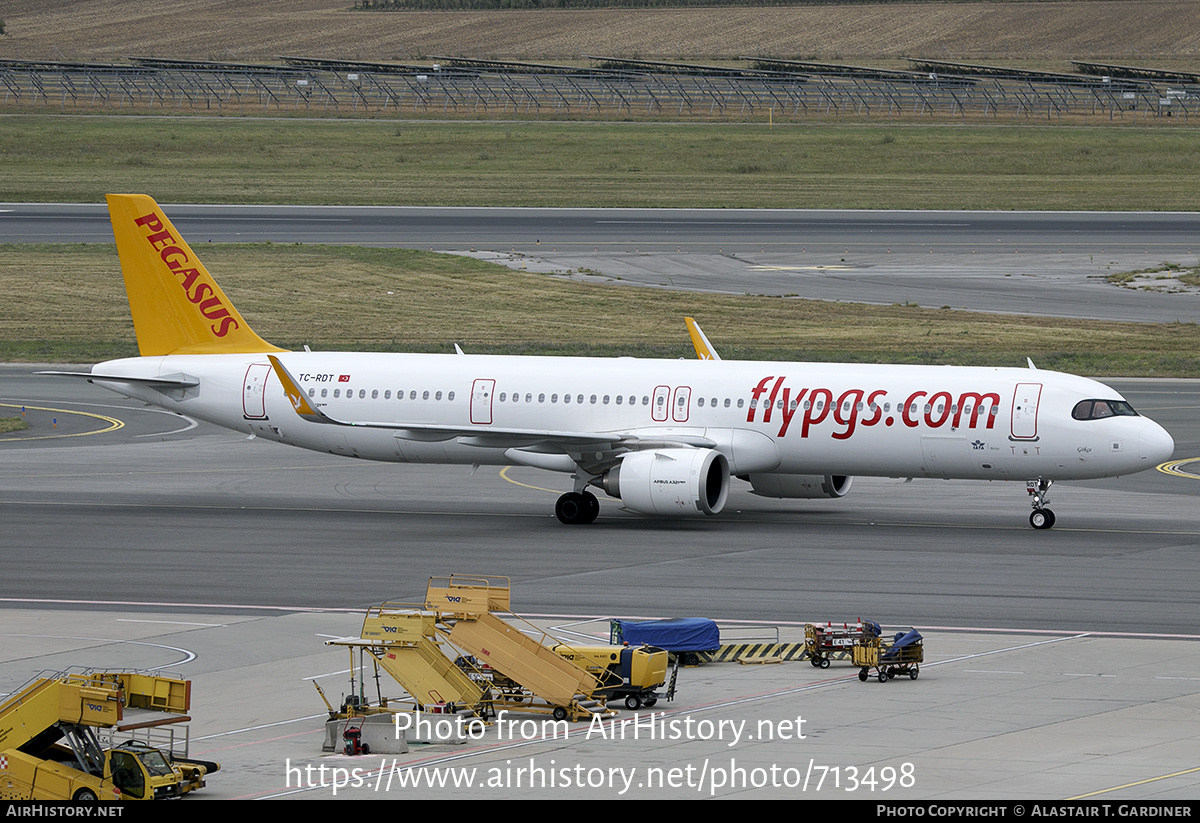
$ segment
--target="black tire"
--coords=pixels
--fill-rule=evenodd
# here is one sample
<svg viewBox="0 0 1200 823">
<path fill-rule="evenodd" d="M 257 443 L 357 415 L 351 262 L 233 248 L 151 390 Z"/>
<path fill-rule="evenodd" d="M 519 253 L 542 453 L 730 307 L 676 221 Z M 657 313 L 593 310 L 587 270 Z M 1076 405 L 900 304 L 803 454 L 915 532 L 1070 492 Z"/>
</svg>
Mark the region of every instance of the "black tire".
<svg viewBox="0 0 1200 823">
<path fill-rule="evenodd" d="M 822 669 L 826 669 L 830 667 L 831 661 L 827 658 L 821 658 L 819 666 Z"/>
<path fill-rule="evenodd" d="M 881 670 L 878 672 L 877 679 L 882 683 L 886 683 L 889 677 L 886 671 Z"/>
<path fill-rule="evenodd" d="M 625 698 L 625 704 L 626 708 L 632 711 L 639 709 L 642 705 L 642 699 L 636 695 L 630 695 Z"/>
<path fill-rule="evenodd" d="M 1052 510 L 1044 509 L 1036 509 L 1031 512 L 1029 519 L 1030 525 L 1037 530 L 1045 530 L 1053 527 L 1056 519 Z"/>
<path fill-rule="evenodd" d="M 912 668 L 909 673 L 910 679 L 915 680 L 918 678 L 918 669 Z"/>
<path fill-rule="evenodd" d="M 76 791 L 72 797 L 72 800 L 77 803 L 94 803 L 98 802 L 98 797 L 95 792 L 87 788 L 83 788 Z"/>
<path fill-rule="evenodd" d="M 658 701 L 658 697 L 649 697 L 645 699 L 644 704 L 647 708 L 651 708 L 656 705 Z"/>
<path fill-rule="evenodd" d="M 553 711 L 553 718 L 557 721 L 562 721 L 567 719 L 568 714 L 566 709 L 562 707 L 555 707 Z"/>
<path fill-rule="evenodd" d="M 600 505 L 598 500 L 595 495 L 586 491 L 581 494 L 584 504 L 584 514 L 581 523 L 590 524 L 596 520 L 600 511 Z"/>
<path fill-rule="evenodd" d="M 811 664 L 814 668 L 820 667 L 821 662 L 819 657 L 813 657 L 809 659 Z"/>
<path fill-rule="evenodd" d="M 860 669 L 858 676 L 860 681 L 865 682 L 869 679 L 868 669 Z"/>
<path fill-rule="evenodd" d="M 599 512 L 599 501 L 589 492 L 580 493 L 568 492 L 558 498 L 555 508 L 555 514 L 561 523 L 569 525 L 579 525 L 591 523 L 595 520 Z"/>
<path fill-rule="evenodd" d="M 566 525 L 574 525 L 580 522 L 579 518 L 584 509 L 583 501 L 579 495 L 573 492 L 569 492 L 560 496 L 556 502 L 555 513 L 560 522 Z"/>
</svg>

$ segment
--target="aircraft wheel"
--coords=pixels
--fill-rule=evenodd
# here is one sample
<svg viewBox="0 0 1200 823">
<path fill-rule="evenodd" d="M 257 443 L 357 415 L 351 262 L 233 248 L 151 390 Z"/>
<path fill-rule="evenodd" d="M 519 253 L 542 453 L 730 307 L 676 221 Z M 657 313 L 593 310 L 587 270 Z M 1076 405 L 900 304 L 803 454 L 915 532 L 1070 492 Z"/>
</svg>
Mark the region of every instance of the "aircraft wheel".
<svg viewBox="0 0 1200 823">
<path fill-rule="evenodd" d="M 1043 508 L 1041 509 L 1035 509 L 1030 515 L 1029 520 L 1030 524 L 1034 529 L 1041 530 L 1052 528 L 1055 522 L 1055 516 L 1052 510 Z"/>
<path fill-rule="evenodd" d="M 628 695 L 625 700 L 625 704 L 626 708 L 632 711 L 640 708 L 642 704 L 641 699 L 635 695 Z"/>
<path fill-rule="evenodd" d="M 591 523 L 595 521 L 600 511 L 600 505 L 598 500 L 595 495 L 585 490 L 581 495 L 585 506 L 583 518 L 580 522 L 585 523 Z"/>
<path fill-rule="evenodd" d="M 555 513 L 558 519 L 564 524 L 572 525 L 590 522 L 587 518 L 588 506 L 586 500 L 583 495 L 573 492 L 568 492 L 558 498 L 555 508 Z"/>
</svg>

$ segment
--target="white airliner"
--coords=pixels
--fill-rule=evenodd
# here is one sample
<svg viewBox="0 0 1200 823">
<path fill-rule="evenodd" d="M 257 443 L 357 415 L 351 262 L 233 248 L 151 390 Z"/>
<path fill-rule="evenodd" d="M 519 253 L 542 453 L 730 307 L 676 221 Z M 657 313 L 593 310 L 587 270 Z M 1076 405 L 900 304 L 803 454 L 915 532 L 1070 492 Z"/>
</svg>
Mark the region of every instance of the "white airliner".
<svg viewBox="0 0 1200 823">
<path fill-rule="evenodd" d="M 108 195 L 108 202 L 141 356 L 104 362 L 77 376 L 160 407 L 285 444 L 364 459 L 401 462 L 528 466 L 571 474 L 574 488 L 557 499 L 556 514 L 564 524 L 591 523 L 600 510 L 592 485 L 643 515 L 694 516 L 719 514 L 735 477 L 749 483 L 753 493 L 776 498 L 840 498 L 849 491 L 853 475 L 1026 481 L 1032 500 L 1031 526 L 1050 529 L 1056 518 L 1045 502 L 1052 481 L 1111 477 L 1150 468 L 1170 458 L 1175 444 L 1163 427 L 1140 415 L 1114 390 L 1090 379 L 1038 369 L 724 361 L 694 324 L 688 323 L 700 360 L 665 360 L 283 351 L 257 337 L 153 200 L 145 195 Z"/>
</svg>

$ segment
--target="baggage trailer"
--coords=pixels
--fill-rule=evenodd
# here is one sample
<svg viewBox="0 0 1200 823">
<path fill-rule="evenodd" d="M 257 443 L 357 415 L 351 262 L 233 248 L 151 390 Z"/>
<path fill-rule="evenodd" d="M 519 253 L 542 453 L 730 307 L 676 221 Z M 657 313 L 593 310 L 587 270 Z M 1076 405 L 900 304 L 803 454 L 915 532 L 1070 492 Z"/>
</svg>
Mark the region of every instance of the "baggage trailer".
<svg viewBox="0 0 1200 823">
<path fill-rule="evenodd" d="M 811 624 L 805 624 L 805 651 L 813 667 L 827 669 L 833 659 L 851 659 L 851 649 L 860 642 L 879 637 L 882 631 L 878 623 L 859 619 L 857 623 L 844 623 L 839 627 L 830 622 L 823 626 Z"/>
<path fill-rule="evenodd" d="M 852 646 L 852 663 L 860 668 L 858 676 L 863 683 L 869 679 L 871 669 L 875 670 L 877 678 L 881 683 L 893 678 L 906 674 L 913 680 L 917 679 L 919 674 L 919 666 L 923 661 L 923 639 L 919 632 L 914 629 L 905 632 L 899 632 L 895 634 L 891 643 L 887 643 L 880 637 L 866 639 Z"/>
</svg>

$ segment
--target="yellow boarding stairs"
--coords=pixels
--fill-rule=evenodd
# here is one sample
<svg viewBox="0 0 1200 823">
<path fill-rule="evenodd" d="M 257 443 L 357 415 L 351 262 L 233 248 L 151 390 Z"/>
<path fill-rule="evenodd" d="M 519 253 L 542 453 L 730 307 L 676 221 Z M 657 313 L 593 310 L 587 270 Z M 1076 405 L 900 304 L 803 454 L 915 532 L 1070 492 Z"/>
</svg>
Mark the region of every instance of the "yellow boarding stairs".
<svg viewBox="0 0 1200 823">
<path fill-rule="evenodd" d="M 386 603 L 368 610 L 359 639 L 332 641 L 328 644 L 360 648 L 403 687 L 421 709 L 455 711 L 464 708 L 485 719 L 501 710 L 550 714 L 557 720 L 591 717 L 598 711 L 610 715 L 597 695 L 602 686 L 597 678 L 556 651 L 563 643 L 528 624 L 521 628 L 493 613 L 510 611 L 510 580 L 505 577 L 452 576 L 430 578 L 424 604 Z M 347 713 L 364 714 L 362 707 L 344 708 Z"/>
<path fill-rule="evenodd" d="M 205 776 L 220 769 L 217 763 L 189 759 L 185 753 L 164 752 L 134 740 L 105 749 L 96 731 L 100 728 L 116 734 L 188 721 L 191 682 L 162 676 L 129 672 L 68 672 L 37 677 L 0 705 L 0 800 L 106 800 L 155 799 L 177 797 L 205 785 Z"/>
</svg>

